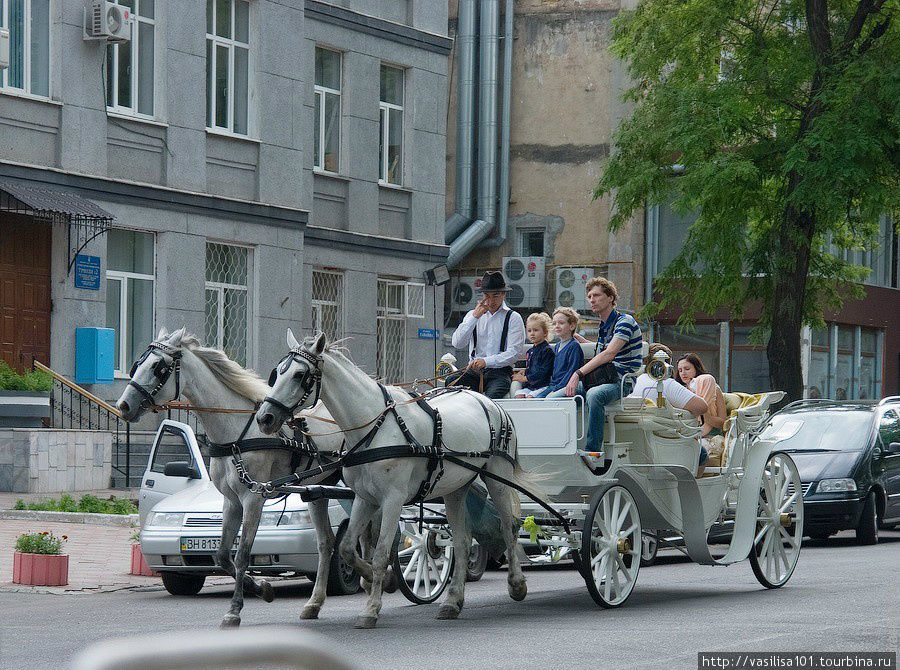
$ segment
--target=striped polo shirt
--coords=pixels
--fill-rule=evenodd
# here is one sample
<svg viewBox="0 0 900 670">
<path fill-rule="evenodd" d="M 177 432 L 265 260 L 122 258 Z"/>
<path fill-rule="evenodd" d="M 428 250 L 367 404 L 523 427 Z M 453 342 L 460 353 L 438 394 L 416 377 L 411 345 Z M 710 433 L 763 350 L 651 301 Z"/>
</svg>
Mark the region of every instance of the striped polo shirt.
<svg viewBox="0 0 900 670">
<path fill-rule="evenodd" d="M 598 351 L 606 348 L 614 338 L 622 339 L 625 343 L 616 356 L 613 361 L 615 367 L 620 376 L 626 373 L 637 371 L 641 367 L 642 333 L 640 327 L 632 316 L 625 313 L 621 313 L 614 309 L 606 320 L 600 326 L 598 332 Z"/>
</svg>

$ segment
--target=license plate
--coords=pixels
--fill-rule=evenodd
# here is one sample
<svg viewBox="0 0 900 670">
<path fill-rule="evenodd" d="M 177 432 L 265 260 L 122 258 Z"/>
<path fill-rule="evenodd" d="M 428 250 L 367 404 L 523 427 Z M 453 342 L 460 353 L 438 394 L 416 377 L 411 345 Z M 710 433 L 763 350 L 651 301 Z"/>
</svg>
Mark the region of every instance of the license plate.
<svg viewBox="0 0 900 670">
<path fill-rule="evenodd" d="M 182 553 L 215 553 L 218 549 L 220 545 L 220 537 L 181 537 L 180 544 Z"/>
</svg>

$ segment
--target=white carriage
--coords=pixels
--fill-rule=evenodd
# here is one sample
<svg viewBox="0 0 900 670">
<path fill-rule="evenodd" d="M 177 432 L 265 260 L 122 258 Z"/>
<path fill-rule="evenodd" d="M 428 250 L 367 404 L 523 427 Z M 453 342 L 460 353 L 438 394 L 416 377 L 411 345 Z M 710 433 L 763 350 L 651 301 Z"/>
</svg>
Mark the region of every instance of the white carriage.
<svg viewBox="0 0 900 670">
<path fill-rule="evenodd" d="M 536 401 L 499 400 L 512 417 L 516 427 L 519 459 L 525 469 L 538 474 L 555 510 L 569 525 L 532 501 L 523 499 L 523 515 L 529 516 L 520 543 L 542 546 L 537 561 L 555 561 L 567 556 L 573 558 L 595 602 L 607 608 L 622 605 L 632 591 L 640 569 L 642 536 L 655 538 L 675 534 L 683 537 L 685 553 L 698 564 L 727 565 L 748 558 L 759 582 L 770 589 L 780 587 L 790 578 L 799 556 L 803 524 L 803 503 L 798 469 L 787 454 L 776 451 L 777 437 L 760 438 L 772 404 L 782 399 L 783 392 L 760 394 L 750 406 L 737 410 L 731 418 L 721 467 L 707 468 L 702 478 L 695 478 L 700 456 L 700 426 L 689 413 L 667 406 L 656 407 L 639 398 L 626 398 L 607 408 L 605 454 L 584 452 L 585 420 L 581 398 Z M 707 537 L 716 522 L 732 528 L 730 542 L 724 556 L 713 556 Z"/>
</svg>

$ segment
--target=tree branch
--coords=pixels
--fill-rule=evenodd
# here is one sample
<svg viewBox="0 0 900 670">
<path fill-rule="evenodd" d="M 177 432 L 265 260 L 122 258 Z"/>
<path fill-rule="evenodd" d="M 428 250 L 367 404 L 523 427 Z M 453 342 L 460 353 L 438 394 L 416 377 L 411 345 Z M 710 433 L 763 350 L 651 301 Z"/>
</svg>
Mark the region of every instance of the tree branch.
<svg viewBox="0 0 900 670">
<path fill-rule="evenodd" d="M 877 14 L 883 5 L 885 0 L 860 0 L 855 12 L 849 24 L 843 39 L 840 50 L 842 54 L 847 54 L 860 35 L 867 19 L 871 13 Z"/>
<path fill-rule="evenodd" d="M 891 22 L 892 16 L 890 15 L 876 25 L 860 46 L 858 50 L 859 55 L 866 53 L 873 44 L 877 40 L 887 31 Z"/>
<path fill-rule="evenodd" d="M 832 63 L 832 43 L 828 20 L 829 13 L 827 0 L 806 0 L 805 4 L 808 29 L 813 54 L 817 67 L 826 67 Z"/>
</svg>

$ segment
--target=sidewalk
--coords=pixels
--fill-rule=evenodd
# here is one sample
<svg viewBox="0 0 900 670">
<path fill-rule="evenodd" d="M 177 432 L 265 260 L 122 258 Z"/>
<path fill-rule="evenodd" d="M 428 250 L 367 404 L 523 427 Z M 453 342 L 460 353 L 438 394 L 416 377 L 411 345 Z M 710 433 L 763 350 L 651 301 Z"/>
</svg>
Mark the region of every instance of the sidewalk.
<svg viewBox="0 0 900 670">
<path fill-rule="evenodd" d="M 0 592 L 28 592 L 65 594 L 106 592 L 132 588 L 163 588 L 159 577 L 143 577 L 130 574 L 131 536 L 136 529 L 127 525 L 98 525 L 81 516 L 79 524 L 39 519 L 0 519 Z M 19 533 L 45 531 L 67 536 L 64 550 L 69 556 L 69 585 L 62 587 L 32 587 L 12 583 L 14 545 Z M 57 498 L 62 494 L 40 494 L 0 493 L 0 510 L 11 510 L 18 498 L 29 502 L 49 498 Z M 103 490 L 70 493 L 76 501 L 86 492 L 104 499 L 112 495 L 118 498 L 136 498 L 137 490 Z M 207 584 L 234 583 L 229 577 L 215 577 L 207 579 Z"/>
</svg>

